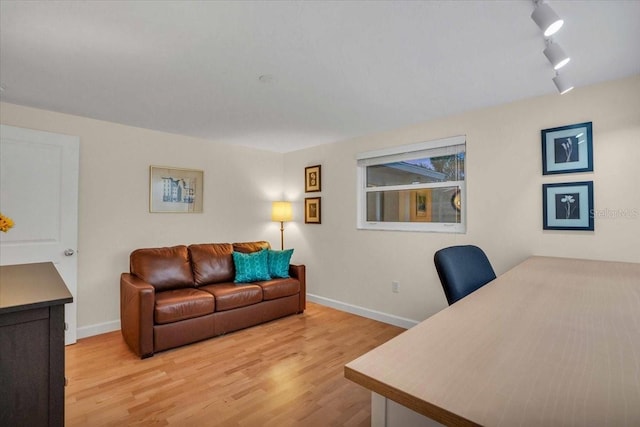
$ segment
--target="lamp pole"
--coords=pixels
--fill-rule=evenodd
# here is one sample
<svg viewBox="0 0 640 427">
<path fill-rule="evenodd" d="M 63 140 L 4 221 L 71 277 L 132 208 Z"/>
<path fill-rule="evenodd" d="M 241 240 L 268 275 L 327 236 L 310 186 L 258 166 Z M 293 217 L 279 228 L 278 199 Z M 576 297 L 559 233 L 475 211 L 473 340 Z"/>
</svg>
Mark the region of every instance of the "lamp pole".
<svg viewBox="0 0 640 427">
<path fill-rule="evenodd" d="M 282 221 L 280 221 L 281 227 L 280 226 L 281 236 L 281 250 L 284 250 L 284 222 Z"/>
</svg>

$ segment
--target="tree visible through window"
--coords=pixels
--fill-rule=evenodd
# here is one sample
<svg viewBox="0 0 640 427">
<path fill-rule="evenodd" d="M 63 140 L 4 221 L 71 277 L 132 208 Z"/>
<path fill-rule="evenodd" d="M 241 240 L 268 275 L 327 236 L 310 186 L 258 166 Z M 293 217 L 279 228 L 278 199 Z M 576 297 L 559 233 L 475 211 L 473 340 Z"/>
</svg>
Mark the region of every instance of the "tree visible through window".
<svg viewBox="0 0 640 427">
<path fill-rule="evenodd" d="M 412 230 L 419 231 L 465 232 L 465 174 L 466 142 L 465 137 L 461 136 L 373 152 L 358 154 L 358 227 L 368 229 Z"/>
</svg>

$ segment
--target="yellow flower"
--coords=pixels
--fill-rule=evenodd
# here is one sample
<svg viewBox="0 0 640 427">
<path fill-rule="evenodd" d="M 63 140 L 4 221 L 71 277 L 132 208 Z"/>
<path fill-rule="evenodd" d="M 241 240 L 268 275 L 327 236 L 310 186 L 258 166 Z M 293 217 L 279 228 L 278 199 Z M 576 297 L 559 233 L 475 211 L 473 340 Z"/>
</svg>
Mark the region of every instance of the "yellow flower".
<svg viewBox="0 0 640 427">
<path fill-rule="evenodd" d="M 5 216 L 0 213 L 0 231 L 5 232 L 6 232 L 11 228 L 14 226 L 14 221 L 10 218 L 6 216 Z"/>
</svg>

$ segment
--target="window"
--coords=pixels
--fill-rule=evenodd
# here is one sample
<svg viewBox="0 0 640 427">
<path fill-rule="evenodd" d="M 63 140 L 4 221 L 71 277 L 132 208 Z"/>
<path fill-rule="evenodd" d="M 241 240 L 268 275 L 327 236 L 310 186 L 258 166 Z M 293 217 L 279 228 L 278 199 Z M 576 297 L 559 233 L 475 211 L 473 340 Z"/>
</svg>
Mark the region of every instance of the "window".
<svg viewBox="0 0 640 427">
<path fill-rule="evenodd" d="M 358 178 L 358 228 L 365 229 L 445 232 L 465 233 L 466 229 L 465 155 L 466 151 L 466 136 L 459 136 L 439 140 L 414 144 L 383 150 L 362 153 L 357 156 Z"/>
</svg>

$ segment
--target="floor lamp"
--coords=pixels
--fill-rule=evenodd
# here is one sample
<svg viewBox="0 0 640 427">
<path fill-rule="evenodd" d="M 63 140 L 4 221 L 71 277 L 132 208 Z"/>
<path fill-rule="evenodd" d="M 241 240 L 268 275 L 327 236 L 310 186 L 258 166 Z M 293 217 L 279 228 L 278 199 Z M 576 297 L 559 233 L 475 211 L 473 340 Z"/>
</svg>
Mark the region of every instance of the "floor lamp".
<svg viewBox="0 0 640 427">
<path fill-rule="evenodd" d="M 285 249 L 284 248 L 284 221 L 291 221 L 293 216 L 291 203 L 287 201 L 277 201 L 272 203 L 272 213 L 271 215 L 272 221 L 280 222 L 281 242 L 281 250 Z"/>
</svg>

